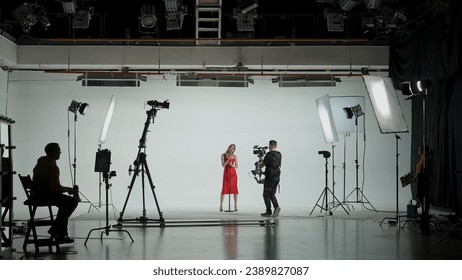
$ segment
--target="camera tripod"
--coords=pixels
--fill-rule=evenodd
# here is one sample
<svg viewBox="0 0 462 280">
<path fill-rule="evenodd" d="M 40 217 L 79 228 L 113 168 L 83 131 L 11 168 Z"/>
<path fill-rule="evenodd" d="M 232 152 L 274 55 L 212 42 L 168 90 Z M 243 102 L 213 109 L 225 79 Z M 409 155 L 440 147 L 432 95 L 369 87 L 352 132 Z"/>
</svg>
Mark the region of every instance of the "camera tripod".
<svg viewBox="0 0 462 280">
<path fill-rule="evenodd" d="M 147 111 L 147 117 L 141 137 L 139 141 L 139 147 L 137 157 L 134 163 L 134 169 L 132 169 L 130 165 L 129 173 L 133 171 L 133 175 L 129 187 L 128 186 L 129 191 L 124 204 L 122 211 L 118 220 L 117 226 L 121 226 L 125 222 L 139 222 L 144 225 L 147 223 L 152 222 L 159 223 L 161 227 L 165 227 L 165 221 L 163 217 L 163 213 L 161 212 L 155 191 L 155 187 L 153 183 L 151 175 L 147 164 L 145 151 L 146 149 L 146 137 L 150 123 L 153 122 L 157 112 L 157 109 L 153 107 L 153 108 Z M 142 191 L 143 207 L 142 216 L 134 219 L 122 219 L 134 184 L 137 177 L 141 172 L 142 186 Z M 145 175 L 147 176 L 149 184 L 153 194 L 159 216 L 159 219 L 149 219 L 146 215 L 145 190 Z"/>
<path fill-rule="evenodd" d="M 325 159 L 325 187 L 318 199 L 310 214 L 311 216 L 317 205 L 321 210 L 322 213 L 323 209 L 325 212 L 329 211 L 336 207 L 329 208 L 328 205 L 328 193 L 330 193 L 335 201 L 343 208 L 345 212 L 349 215 L 349 213 L 345 208 L 340 202 L 331 190 L 329 189 L 328 184 L 328 158 L 330 157 L 330 153 L 328 152 L 319 152 L 317 153 L 322 153 Z M 320 206 L 319 202 L 322 198 L 322 203 Z"/>
<path fill-rule="evenodd" d="M 110 231 L 111 232 L 123 232 L 127 233 L 130 238 L 132 242 L 134 242 L 133 238 L 127 230 L 123 230 L 119 229 L 115 230 L 110 229 L 111 227 L 109 224 L 109 218 L 108 197 L 109 187 L 110 189 L 109 179 L 113 176 L 115 176 L 115 172 L 113 171 L 108 174 L 108 172 L 103 172 L 103 179 L 105 183 L 106 195 L 106 225 L 105 227 L 95 228 L 90 230 L 84 243 L 85 247 L 91 233 L 96 230 L 104 230 L 101 234 L 100 238 L 102 241 L 103 233 L 105 233 L 107 237 L 108 236 Z"/>
</svg>

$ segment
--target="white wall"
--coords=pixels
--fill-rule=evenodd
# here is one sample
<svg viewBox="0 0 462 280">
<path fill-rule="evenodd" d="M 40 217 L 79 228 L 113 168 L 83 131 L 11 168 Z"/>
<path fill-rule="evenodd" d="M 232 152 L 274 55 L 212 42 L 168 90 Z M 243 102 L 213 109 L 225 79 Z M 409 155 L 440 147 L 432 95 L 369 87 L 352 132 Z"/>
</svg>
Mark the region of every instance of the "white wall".
<svg viewBox="0 0 462 280">
<path fill-rule="evenodd" d="M 71 185 L 67 151 L 68 107 L 73 99 L 90 104 L 90 109 L 85 116 L 78 115 L 77 128 L 77 182 L 82 193 L 93 203 L 98 203 L 98 173 L 94 172 L 95 154 L 98 148 L 98 140 L 111 96 L 115 95 L 118 99 L 106 142 L 103 147 L 112 151 L 112 169 L 119 175 L 111 180 L 113 203 L 120 212 L 127 196 L 131 177 L 127 174 L 128 167 L 135 160 L 139 141 L 149 107 L 143 106 L 146 100 L 170 101 L 170 110 L 159 110 L 147 136 L 147 158 L 161 209 L 168 220 L 168 209 L 202 208 L 217 211 L 221 185 L 222 169 L 219 157 L 232 142 L 237 145 L 240 211 L 263 211 L 262 188 L 248 174 L 257 158 L 251 152 L 255 144 L 266 145 L 271 138 L 277 140 L 283 156 L 283 172 L 281 180 L 281 192 L 278 196 L 282 209 L 305 209 L 308 215 L 324 188 L 324 158 L 316 153 L 320 150 L 331 150 L 331 144 L 325 144 L 315 100 L 321 96 L 366 96 L 365 116 L 367 143 L 364 164 L 362 159 L 364 143 L 362 133 L 359 139 L 360 185 L 363 178 L 363 166 L 365 170 L 364 194 L 378 210 L 393 210 L 395 206 L 395 136 L 380 134 L 364 84 L 360 77 L 342 78 L 342 82 L 331 88 L 278 88 L 268 77 L 256 78 L 255 84 L 248 88 L 208 88 L 176 87 L 174 76 L 152 76 L 139 88 L 107 88 L 81 87 L 73 74 L 46 74 L 41 72 L 15 71 L 10 74 L 8 113 L 16 122 L 14 129 L 14 169 L 20 174 L 31 174 L 37 158 L 44 154 L 43 148 L 49 142 L 59 142 L 64 153 L 58 163 L 61 170 L 62 185 Z M 353 133 L 347 140 L 347 195 L 355 186 L 355 138 Z M 336 193 L 340 199 L 343 195 L 343 135 L 336 145 L 335 169 Z M 400 143 L 400 177 L 409 171 L 410 134 L 402 134 Z M 141 178 L 137 178 L 126 208 L 141 214 Z M 19 181 L 15 178 L 17 200 L 15 211 L 17 218 L 26 213 L 22 204 L 23 196 Z M 148 217 L 155 218 L 156 212 L 153 197 L 148 187 L 146 194 Z M 411 196 L 409 188 L 399 189 L 402 209 Z M 405 117 L 410 125 L 410 103 L 401 101 Z M 76 214 L 85 213 L 89 204 L 80 204 Z M 329 184 L 331 184 L 332 169 L 329 161 Z M 73 113 L 70 117 L 71 133 L 73 130 Z M 362 209 L 358 204 L 354 209 Z"/>
</svg>

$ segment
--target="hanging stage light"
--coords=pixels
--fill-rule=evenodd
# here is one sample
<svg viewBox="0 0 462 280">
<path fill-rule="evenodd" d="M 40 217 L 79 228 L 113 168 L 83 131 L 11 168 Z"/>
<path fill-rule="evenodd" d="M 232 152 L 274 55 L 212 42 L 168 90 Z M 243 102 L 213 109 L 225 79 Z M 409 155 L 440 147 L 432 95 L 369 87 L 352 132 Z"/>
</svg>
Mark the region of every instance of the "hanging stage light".
<svg viewBox="0 0 462 280">
<path fill-rule="evenodd" d="M 182 4 L 180 0 L 164 0 L 165 8 L 166 29 L 169 30 L 177 30 L 181 29 L 183 24 L 185 14 L 186 16 L 187 14 L 187 6 Z"/>
<path fill-rule="evenodd" d="M 239 7 L 241 13 L 245 14 L 256 9 L 258 6 L 258 2 L 254 0 L 250 0 L 252 1 L 246 1 L 240 4 Z"/>
<path fill-rule="evenodd" d="M 23 27 L 23 31 L 27 33 L 29 33 L 30 32 L 32 27 L 37 23 L 37 17 L 35 13 L 35 11 L 36 5 L 35 5 L 25 2 L 22 4 L 13 11 L 13 15 Z"/>
<path fill-rule="evenodd" d="M 81 115 L 85 115 L 85 114 L 88 109 L 89 105 L 88 103 L 81 103 L 74 100 L 73 99 L 68 109 L 71 112 L 75 114 L 77 113 L 77 110 Z"/>
<path fill-rule="evenodd" d="M 140 12 L 139 22 L 141 26 L 141 27 L 150 29 L 154 28 L 156 24 L 157 18 L 155 14 L 155 6 L 153 5 L 142 5 Z"/>
<path fill-rule="evenodd" d="M 77 8 L 76 5 L 75 0 L 61 0 L 61 1 L 63 8 L 64 12 L 68 14 L 75 14 Z"/>
</svg>

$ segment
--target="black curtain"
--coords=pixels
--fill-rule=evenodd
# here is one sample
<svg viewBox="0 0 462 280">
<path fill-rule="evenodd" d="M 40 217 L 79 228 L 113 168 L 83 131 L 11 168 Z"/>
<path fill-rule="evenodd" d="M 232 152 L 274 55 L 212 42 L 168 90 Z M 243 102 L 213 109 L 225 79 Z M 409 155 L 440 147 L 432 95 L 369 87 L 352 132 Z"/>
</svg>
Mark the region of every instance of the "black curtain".
<svg viewBox="0 0 462 280">
<path fill-rule="evenodd" d="M 432 181 L 430 188 L 430 201 L 433 206 L 442 207 L 462 215 L 462 66 L 462 17 L 460 1 L 454 1 L 450 8 L 428 17 L 413 28 L 396 32 L 393 36 L 390 46 L 390 76 L 393 81 L 395 88 L 400 89 L 402 83 L 413 81 L 430 81 L 431 85 L 425 95 L 418 96 L 412 100 L 412 109 L 411 162 L 411 169 L 415 169 L 418 159 L 418 147 L 424 143 L 424 131 L 427 145 L 433 150 Z M 416 186 L 412 185 L 413 198 L 416 199 Z"/>
</svg>

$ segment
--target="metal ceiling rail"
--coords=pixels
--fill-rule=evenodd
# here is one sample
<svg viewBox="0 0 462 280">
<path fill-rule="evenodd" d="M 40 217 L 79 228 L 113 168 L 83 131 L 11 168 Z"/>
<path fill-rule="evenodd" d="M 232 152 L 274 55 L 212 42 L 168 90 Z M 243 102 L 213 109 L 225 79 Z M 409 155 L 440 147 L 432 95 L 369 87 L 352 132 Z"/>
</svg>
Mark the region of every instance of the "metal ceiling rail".
<svg viewBox="0 0 462 280">
<path fill-rule="evenodd" d="M 106 42 L 110 43 L 117 42 L 175 42 L 195 43 L 197 41 L 207 41 L 230 42 L 240 42 L 259 43 L 263 42 L 272 43 L 342 43 L 369 43 L 369 40 L 365 39 L 342 38 L 334 39 L 301 38 L 229 38 L 220 38 L 222 39 L 214 38 L 187 38 L 189 39 L 179 38 L 164 39 L 154 38 L 53 38 L 49 39 L 45 39 L 51 42 L 64 42 L 87 43 L 99 43 Z"/>
</svg>

